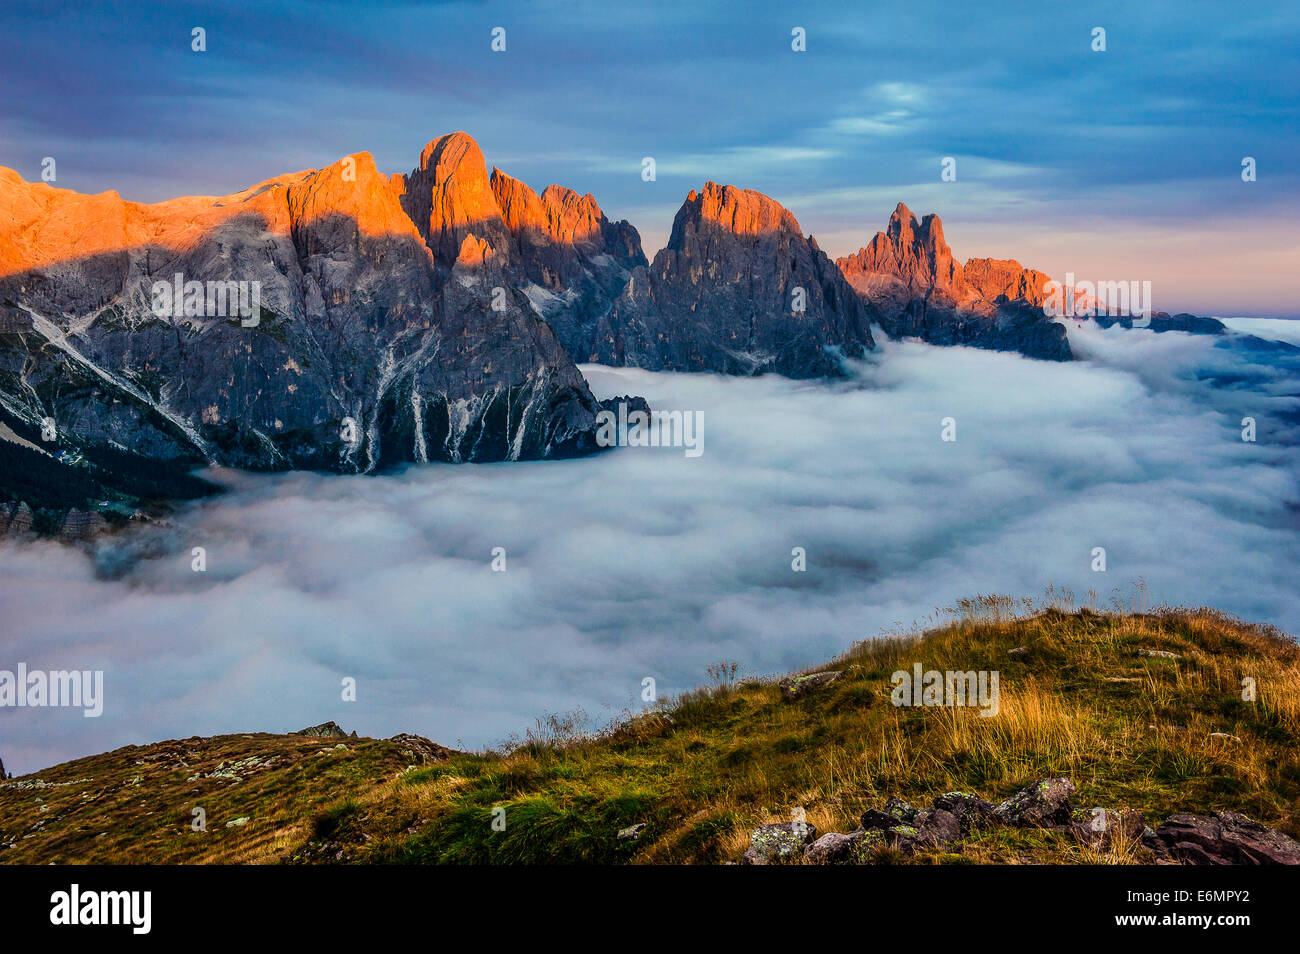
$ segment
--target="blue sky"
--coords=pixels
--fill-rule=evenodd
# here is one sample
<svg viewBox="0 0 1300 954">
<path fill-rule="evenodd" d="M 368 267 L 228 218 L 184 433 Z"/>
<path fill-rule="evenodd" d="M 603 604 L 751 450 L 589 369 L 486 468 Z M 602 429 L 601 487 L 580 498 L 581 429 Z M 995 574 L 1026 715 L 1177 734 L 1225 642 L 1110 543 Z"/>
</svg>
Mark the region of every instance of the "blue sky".
<svg viewBox="0 0 1300 954">
<path fill-rule="evenodd" d="M 365 3 L 14 3 L 0 11 L 0 163 L 37 180 L 45 155 L 57 158 L 59 186 L 150 201 L 187 193 L 225 194 L 286 171 L 322 166 L 349 152 L 369 150 L 385 172 L 410 170 L 428 139 L 461 128 L 478 139 L 489 161 L 539 189 L 554 181 L 595 195 L 611 218 L 629 218 L 642 232 L 648 254 L 662 245 L 685 193 L 709 179 L 762 190 L 785 204 L 832 256 L 853 252 L 884 225 L 896 201 L 941 214 L 956 256 L 1013 257 L 1062 279 L 1152 280 L 1156 308 L 1226 315 L 1300 315 L 1291 278 L 1300 259 L 1300 65 L 1300 5 L 1287 3 L 853 4 L 833 3 Z M 1258 181 L 1241 182 L 1242 157 L 1256 158 Z M 957 158 L 957 181 L 940 182 L 940 162 Z M 191 51 L 191 29 L 206 29 L 207 52 Z M 791 29 L 806 29 L 807 52 L 791 51 Z M 641 180 L 643 156 L 656 158 L 657 181 Z M 506 28 L 506 52 L 491 51 L 491 30 Z M 1090 49 L 1092 29 L 1106 29 L 1106 52 Z"/>
</svg>

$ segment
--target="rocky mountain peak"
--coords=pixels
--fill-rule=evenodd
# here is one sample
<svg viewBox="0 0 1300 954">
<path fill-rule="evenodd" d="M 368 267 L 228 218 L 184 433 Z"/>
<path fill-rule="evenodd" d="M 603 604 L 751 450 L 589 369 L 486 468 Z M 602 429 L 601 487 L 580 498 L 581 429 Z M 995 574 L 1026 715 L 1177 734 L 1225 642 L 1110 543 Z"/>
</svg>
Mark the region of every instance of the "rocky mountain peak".
<svg viewBox="0 0 1300 954">
<path fill-rule="evenodd" d="M 458 260 L 467 237 L 473 235 L 478 245 L 486 242 L 491 256 L 508 256 L 509 236 L 489 178 L 483 154 L 475 139 L 460 131 L 436 138 L 424 147 L 418 166 L 403 179 L 402 205 L 441 265 L 450 266 Z"/>
<path fill-rule="evenodd" d="M 676 217 L 669 246 L 685 240 L 685 229 L 690 226 L 696 231 L 717 229 L 739 236 L 754 236 L 782 232 L 802 234 L 798 223 L 790 212 L 773 199 L 758 191 L 707 181 L 702 191 L 691 190 Z"/>
<path fill-rule="evenodd" d="M 900 303 L 918 297 L 925 297 L 936 291 L 953 298 L 961 296 L 961 266 L 955 262 L 944 237 L 942 222 L 937 214 L 927 214 L 920 222 L 906 205 L 900 202 L 892 213 L 886 231 L 877 233 L 866 247 L 838 262 L 850 284 L 870 297 L 891 299 Z"/>
<path fill-rule="evenodd" d="M 605 231 L 610 225 L 592 194 L 580 195 L 575 190 L 554 184 L 548 186 L 540 196 L 526 184 L 494 168 L 490 180 L 494 198 L 506 227 L 524 242 L 595 246 L 603 249 Z"/>
<path fill-rule="evenodd" d="M 891 216 L 886 230 L 889 237 L 906 241 L 910 243 L 912 233 L 917 227 L 917 219 L 905 203 L 899 202 Z M 903 239 L 905 232 L 907 237 Z"/>
<path fill-rule="evenodd" d="M 490 183 L 497 207 L 507 228 L 521 238 L 533 242 L 544 242 L 549 234 L 546 210 L 541 199 L 533 189 L 523 182 L 502 172 L 494 166 L 490 178 Z"/>
<path fill-rule="evenodd" d="M 215 462 L 243 468 L 366 471 L 413 461 L 511 460 L 577 455 L 595 450 L 595 400 L 548 323 L 538 319 L 526 275 L 511 265 L 516 244 L 503 219 L 478 144 L 461 132 L 431 141 L 407 176 L 382 176 L 369 153 L 355 153 L 319 170 L 287 174 L 227 196 L 186 196 L 154 204 L 130 203 L 111 193 L 89 196 L 0 174 L 0 299 L 14 332 L 0 341 L 0 371 L 24 368 L 29 387 L 11 389 L 0 380 L 0 423 L 24 436 L 48 416 L 58 421 L 61 444 L 74 450 L 116 445 L 147 459 Z M 491 283 L 455 271 L 497 270 Z M 569 301 L 569 286 L 561 283 L 554 301 Z M 502 308 L 496 307 L 498 286 L 509 290 Z M 170 307 L 184 287 L 184 311 Z M 89 368 L 95 386 L 78 386 Z M 75 343 L 65 336 L 76 321 Z"/>
<path fill-rule="evenodd" d="M 607 220 L 591 193 L 581 196 L 572 189 L 552 184 L 542 193 L 542 202 L 546 211 L 549 233 L 553 240 L 570 244 L 600 244 L 603 240 L 603 227 Z"/>
<path fill-rule="evenodd" d="M 593 350 L 596 360 L 656 369 L 717 371 L 740 374 L 775 372 L 798 378 L 839 374 L 843 357 L 860 357 L 873 346 L 868 312 L 831 261 L 801 230 L 792 213 L 763 193 L 709 181 L 701 190 L 691 190 L 677 214 L 668 244 L 656 256 L 650 269 L 636 269 L 608 319 L 601 320 Z"/>
<path fill-rule="evenodd" d="M 875 234 L 870 243 L 852 255 L 836 261 L 854 291 L 881 309 L 882 323 L 892 336 L 917 336 L 939 344 L 967 344 L 999 350 L 1015 350 L 1032 356 L 1068 360 L 1070 353 L 1064 330 L 1042 315 L 1043 287 L 1049 277 L 1011 260 L 972 259 L 964 266 L 954 258 L 944 236 L 942 220 L 937 214 L 926 214 L 920 221 L 902 201 L 891 215 L 886 230 Z"/>
<path fill-rule="evenodd" d="M 401 193 L 389 178 L 379 173 L 371 153 L 362 152 L 347 156 L 320 170 L 305 176 L 288 187 L 287 200 L 296 241 L 308 243 L 303 250 L 309 254 L 321 248 L 335 248 L 348 235 L 354 244 L 360 235 L 391 240 L 406 239 L 421 243 L 422 237 L 401 205 Z"/>
<path fill-rule="evenodd" d="M 945 240 L 942 221 L 937 214 L 931 213 L 924 216 L 917 232 L 922 245 L 934 256 L 945 256 L 951 260 L 951 252 Z"/>
</svg>

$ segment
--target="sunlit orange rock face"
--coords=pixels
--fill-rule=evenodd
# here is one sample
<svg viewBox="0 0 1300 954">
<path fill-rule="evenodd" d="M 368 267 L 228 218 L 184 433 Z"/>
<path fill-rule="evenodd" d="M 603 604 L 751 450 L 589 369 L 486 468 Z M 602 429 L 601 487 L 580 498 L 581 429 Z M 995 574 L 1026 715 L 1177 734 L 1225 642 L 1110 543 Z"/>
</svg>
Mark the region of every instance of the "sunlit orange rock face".
<svg viewBox="0 0 1300 954">
<path fill-rule="evenodd" d="M 507 228 L 517 236 L 531 243 L 543 243 L 551 239 L 546 209 L 537 193 L 525 183 L 503 173 L 494 167 L 491 174 L 490 183 L 497 207 Z"/>
<path fill-rule="evenodd" d="M 899 203 L 891 217 L 886 231 L 877 233 L 868 245 L 856 253 L 837 262 L 849 282 L 861 292 L 875 299 L 890 298 L 902 303 L 918 297 L 924 298 L 937 289 L 956 300 L 963 296 L 962 268 L 954 259 L 944 237 L 942 222 L 936 214 L 926 215 L 920 223 L 904 203 Z"/>
<path fill-rule="evenodd" d="M 343 158 L 325 169 L 286 174 L 223 197 L 189 196 L 148 204 L 125 201 L 114 191 L 89 196 L 41 183 L 26 183 L 12 170 L 0 169 L 0 275 L 44 271 L 66 280 L 74 273 L 85 275 L 91 261 L 99 272 L 106 261 L 117 261 L 122 281 L 103 291 L 120 294 L 134 274 L 164 264 L 191 265 L 218 236 L 231 243 L 269 235 L 276 260 L 296 254 L 292 243 L 299 240 L 304 255 L 345 245 L 360 251 L 362 235 L 374 240 L 365 247 L 378 255 L 376 242 L 397 247 L 424 242 L 400 204 L 400 193 L 388 178 L 379 174 L 369 152 Z M 164 258 L 131 264 L 142 248 L 163 253 Z M 241 267 L 232 260 L 231 270 Z"/>
<path fill-rule="evenodd" d="M 259 184 L 241 192 L 224 197 L 188 196 L 153 204 L 124 201 L 115 191 L 86 195 L 39 182 L 27 183 L 15 171 L 0 167 L 0 273 L 10 274 L 87 256 L 120 252 L 149 244 L 182 251 L 201 242 L 207 234 L 238 216 L 258 216 L 269 230 L 288 235 L 291 216 L 284 200 L 289 186 L 312 174 L 307 172 L 288 174 Z"/>
<path fill-rule="evenodd" d="M 458 261 L 466 237 L 472 235 L 489 247 L 487 255 L 509 255 L 510 235 L 503 220 L 487 174 L 485 160 L 477 143 L 464 132 L 455 132 L 430 141 L 422 152 L 419 165 L 405 177 L 402 204 L 440 263 L 449 264 Z"/>
<path fill-rule="evenodd" d="M 553 184 L 544 189 L 542 200 L 547 215 L 548 233 L 553 241 L 569 244 L 598 244 L 602 242 L 602 228 L 607 220 L 591 194 L 580 196 L 572 189 Z"/>
<path fill-rule="evenodd" d="M 334 247 L 341 238 L 332 231 L 341 228 L 354 240 L 361 235 L 373 237 L 390 236 L 395 239 L 412 239 L 422 244 L 422 237 L 401 206 L 401 193 L 389 178 L 380 174 L 370 153 L 362 152 L 344 158 L 321 170 L 305 175 L 289 187 L 287 197 L 290 219 L 296 231 L 330 229 L 332 233 L 324 244 Z"/>
<path fill-rule="evenodd" d="M 956 306 L 988 314 L 999 297 L 1036 305 L 1043 304 L 1043 287 L 1050 279 L 1044 273 L 1024 267 L 1018 261 L 972 258 L 964 266 L 955 259 L 944 237 L 942 221 L 937 214 L 926 214 L 920 222 L 905 204 L 898 203 L 885 232 L 877 232 L 868 245 L 854 254 L 836 261 L 846 278 L 861 294 L 872 299 L 903 306 L 914 299 L 936 297 Z"/>
<path fill-rule="evenodd" d="M 553 184 L 547 187 L 540 196 L 526 184 L 494 168 L 490 180 L 496 202 L 507 228 L 520 239 L 535 244 L 553 243 L 560 244 L 598 246 L 603 244 L 603 229 L 609 223 L 592 195 L 579 196 L 574 190 Z"/>
<path fill-rule="evenodd" d="M 683 220 L 718 226 L 721 232 L 739 236 L 752 236 L 781 232 L 801 235 L 802 231 L 793 214 L 771 198 L 757 191 L 719 184 L 709 181 L 699 193 L 693 190 L 687 195 L 686 206 L 691 208 Z"/>
<path fill-rule="evenodd" d="M 994 303 L 1001 295 L 1012 301 L 1022 301 L 1041 306 L 1044 300 L 1043 288 L 1051 279 L 1045 273 L 1025 267 L 1015 260 L 1007 260 L 972 258 L 967 261 L 962 271 L 962 276 L 967 287 L 969 300 Z"/>
<path fill-rule="evenodd" d="M 516 286 L 523 290 L 533 308 L 550 324 L 562 344 L 579 362 L 596 358 L 594 342 L 598 320 L 608 313 L 630 278 L 630 270 L 646 264 L 638 233 L 628 222 L 609 222 L 593 196 L 552 184 L 539 195 L 524 183 L 494 168 L 489 180 L 501 218 L 511 237 L 509 259 Z"/>
<path fill-rule="evenodd" d="M 683 275 L 694 285 L 706 280 L 711 283 L 733 283 L 745 280 L 756 268 L 772 271 L 774 278 L 780 278 L 789 248 L 808 244 L 794 215 L 776 201 L 757 191 L 707 181 L 702 191 L 691 190 L 676 216 L 668 244 L 656 257 L 652 270 L 656 277 L 668 279 Z"/>
<path fill-rule="evenodd" d="M 936 344 L 962 344 L 989 349 L 1017 351 L 1035 357 L 1067 361 L 1071 356 L 1064 327 L 1049 320 L 1042 310 L 1047 276 L 1013 260 L 971 259 L 963 266 L 954 257 L 945 239 L 941 219 L 933 213 L 918 221 L 905 204 L 899 202 L 884 232 L 878 232 L 867 246 L 837 262 L 846 279 L 860 296 L 879 307 L 882 327 L 893 337 L 918 337 Z"/>
</svg>

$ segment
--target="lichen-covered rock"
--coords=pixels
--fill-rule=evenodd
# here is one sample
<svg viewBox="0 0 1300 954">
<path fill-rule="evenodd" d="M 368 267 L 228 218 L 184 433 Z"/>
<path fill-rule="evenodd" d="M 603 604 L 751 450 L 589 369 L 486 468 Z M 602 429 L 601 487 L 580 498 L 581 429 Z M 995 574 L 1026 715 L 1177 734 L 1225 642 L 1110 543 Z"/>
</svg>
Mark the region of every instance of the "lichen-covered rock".
<svg viewBox="0 0 1300 954">
<path fill-rule="evenodd" d="M 934 807 L 952 813 L 958 822 L 962 833 L 966 834 L 989 827 L 997 821 L 993 804 L 971 793 L 955 791 L 941 794 L 934 799 Z"/>
<path fill-rule="evenodd" d="M 962 834 L 959 822 L 953 814 L 945 810 L 932 808 L 917 811 L 912 823 L 899 823 L 881 832 L 884 844 L 909 855 L 921 850 L 939 848 L 959 839 Z"/>
<path fill-rule="evenodd" d="M 870 809 L 861 816 L 862 828 L 870 830 L 874 829 L 881 830 L 890 829 L 902 825 L 914 825 L 918 813 L 909 804 L 897 797 L 892 796 L 887 800 L 883 809 Z"/>
<path fill-rule="evenodd" d="M 915 826 L 903 824 L 889 829 L 883 832 L 884 843 L 891 847 L 909 854 L 916 848 L 921 832 Z"/>
<path fill-rule="evenodd" d="M 648 826 L 648 823 L 638 823 L 631 826 L 619 830 L 616 838 L 620 841 L 637 841 Z"/>
<path fill-rule="evenodd" d="M 1172 816 L 1159 826 L 1147 843 L 1156 850 L 1186 864 L 1229 865 L 1300 865 L 1300 843 L 1285 834 L 1237 813 L 1229 812 L 1215 812 L 1208 816 L 1181 814 Z"/>
<path fill-rule="evenodd" d="M 1098 806 L 1088 809 L 1081 808 L 1070 811 L 1069 829 L 1080 842 L 1095 848 L 1113 847 L 1118 841 L 1131 842 L 1140 840 L 1147 827 L 1142 813 L 1136 809 L 1106 809 Z"/>
<path fill-rule="evenodd" d="M 1052 778 L 1037 782 L 1017 792 L 994 809 L 996 817 L 1005 824 L 1030 827 L 1046 827 L 1069 824 L 1070 819 L 1069 797 L 1074 791 L 1074 784 L 1067 778 Z"/>
<path fill-rule="evenodd" d="M 400 733 L 387 740 L 398 746 L 406 757 L 414 760 L 416 764 L 426 764 L 445 761 L 452 755 L 453 751 L 422 736 L 408 733 Z"/>
<path fill-rule="evenodd" d="M 785 700 L 792 701 L 813 690 L 837 681 L 843 674 L 839 671 L 825 671 L 798 676 L 792 676 L 781 679 L 778 684 Z"/>
<path fill-rule="evenodd" d="M 752 832 L 750 845 L 742 858 L 742 864 L 751 865 L 769 864 L 801 857 L 805 848 L 817 838 L 817 831 L 814 825 L 798 822 L 761 825 Z"/>
</svg>

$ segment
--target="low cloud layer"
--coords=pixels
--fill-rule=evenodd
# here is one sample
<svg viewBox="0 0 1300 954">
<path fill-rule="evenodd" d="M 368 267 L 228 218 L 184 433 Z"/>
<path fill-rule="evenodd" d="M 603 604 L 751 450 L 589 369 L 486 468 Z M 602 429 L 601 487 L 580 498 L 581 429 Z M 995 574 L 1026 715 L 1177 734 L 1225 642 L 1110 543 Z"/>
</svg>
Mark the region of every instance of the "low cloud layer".
<svg viewBox="0 0 1300 954">
<path fill-rule="evenodd" d="M 653 677 L 661 695 L 698 684 L 708 663 L 733 659 L 756 675 L 817 663 L 859 641 L 981 592 L 1036 597 L 1050 583 L 1107 602 L 1142 577 L 1154 602 L 1207 604 L 1300 632 L 1295 567 L 1300 560 L 1296 373 L 1191 336 L 1072 328 L 1079 363 L 1060 365 L 977 351 L 893 343 L 849 381 L 832 384 L 585 368 L 598 396 L 644 393 L 656 409 L 703 412 L 704 454 L 693 459 L 674 448 L 621 448 L 589 460 L 413 468 L 382 477 L 218 474 L 229 494 L 182 510 L 169 526 L 100 542 L 93 556 L 50 544 L 0 546 L 0 668 L 104 669 L 104 715 L 90 720 L 73 710 L 8 709 L 0 713 L 0 757 L 16 773 L 127 744 L 233 731 L 288 731 L 331 718 L 368 736 L 414 731 L 447 745 L 483 746 L 529 727 L 537 715 L 583 708 L 597 721 L 639 705 L 643 678 Z M 1258 442 L 1242 442 L 1240 419 L 1258 418 Z M 207 572 L 191 571 L 191 548 L 206 548 Z M 357 702 L 339 699 L 344 677 L 357 680 Z M 1097 546 L 1107 548 L 1107 572 L 1090 570 Z M 806 549 L 807 572 L 790 569 L 794 547 Z M 945 417 L 956 418 L 956 442 L 939 439 Z M 507 571 L 489 568 L 496 546 L 506 548 Z"/>
</svg>

